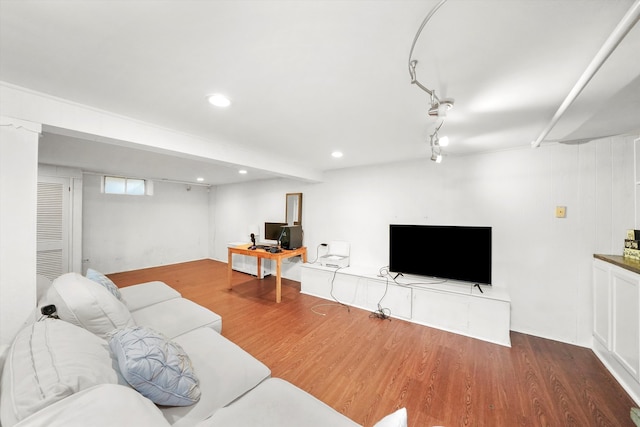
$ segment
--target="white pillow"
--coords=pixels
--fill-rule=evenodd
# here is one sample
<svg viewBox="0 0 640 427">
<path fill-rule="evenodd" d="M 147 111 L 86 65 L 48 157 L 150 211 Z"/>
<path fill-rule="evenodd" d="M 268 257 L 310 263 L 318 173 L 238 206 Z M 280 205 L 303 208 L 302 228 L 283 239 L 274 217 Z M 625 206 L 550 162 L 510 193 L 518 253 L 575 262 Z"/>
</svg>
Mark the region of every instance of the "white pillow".
<svg viewBox="0 0 640 427">
<path fill-rule="evenodd" d="M 0 397 L 0 423 L 5 427 L 10 427 L 30 415 L 72 394 L 99 384 L 118 383 L 118 374 L 106 341 L 83 329 L 61 320 L 47 318 L 25 328 L 18 333 L 8 353 L 2 377 Z"/>
<path fill-rule="evenodd" d="M 119 300 L 122 300 L 122 297 L 118 287 L 117 287 L 113 281 L 103 274 L 93 269 L 89 268 L 86 273 L 86 277 L 95 282 L 103 286 L 113 295 Z"/>
<path fill-rule="evenodd" d="M 120 373 L 132 387 L 156 404 L 167 406 L 189 406 L 199 401 L 201 393 L 198 378 L 196 377 L 189 357 L 179 344 L 170 341 L 160 334 L 146 327 L 139 326 L 132 328 L 128 328 L 114 332 L 110 338 L 109 345 L 117 360 Z"/>
<path fill-rule="evenodd" d="M 407 413 L 406 408 L 401 408 L 393 413 L 386 416 L 374 425 L 374 427 L 407 427 L 408 420 L 407 419 Z"/>
<path fill-rule="evenodd" d="M 170 425 L 156 405 L 128 385 L 102 384 L 76 393 L 37 412 L 19 423 L 16 427 L 164 427 L 170 427 Z"/>
<path fill-rule="evenodd" d="M 54 280 L 47 294 L 46 301 L 56 306 L 58 316 L 62 319 L 84 328 L 103 338 L 107 338 L 107 334 L 115 330 L 130 326 L 135 326 L 135 322 L 126 306 L 101 285 L 76 273 L 67 273 Z"/>
</svg>

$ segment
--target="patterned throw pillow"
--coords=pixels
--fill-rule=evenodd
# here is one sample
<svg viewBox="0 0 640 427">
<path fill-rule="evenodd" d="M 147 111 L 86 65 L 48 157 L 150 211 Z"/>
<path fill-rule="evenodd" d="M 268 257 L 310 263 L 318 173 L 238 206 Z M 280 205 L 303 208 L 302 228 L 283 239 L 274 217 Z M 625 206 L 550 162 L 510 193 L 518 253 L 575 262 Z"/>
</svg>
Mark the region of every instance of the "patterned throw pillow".
<svg viewBox="0 0 640 427">
<path fill-rule="evenodd" d="M 183 349 L 176 343 L 168 340 L 161 334 L 143 326 L 125 328 L 112 333 L 109 343 L 112 352 L 117 360 L 121 374 L 129 384 L 144 396 L 148 398 L 156 404 L 168 406 L 188 406 L 197 402 L 200 398 L 199 381 L 195 374 L 189 357 Z"/>
<path fill-rule="evenodd" d="M 108 277 L 101 273 L 93 269 L 89 268 L 86 273 L 86 277 L 99 284 L 103 286 L 113 295 L 119 300 L 122 300 L 121 294 L 118 288 L 113 281 L 111 281 Z"/>
</svg>

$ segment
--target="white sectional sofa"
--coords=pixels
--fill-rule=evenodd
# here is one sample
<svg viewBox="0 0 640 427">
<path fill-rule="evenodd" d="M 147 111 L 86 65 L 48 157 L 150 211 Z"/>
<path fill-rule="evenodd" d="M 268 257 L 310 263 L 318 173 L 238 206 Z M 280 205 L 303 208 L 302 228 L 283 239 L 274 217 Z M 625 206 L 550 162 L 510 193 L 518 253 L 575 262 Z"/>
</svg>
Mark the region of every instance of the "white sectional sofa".
<svg viewBox="0 0 640 427">
<path fill-rule="evenodd" d="M 151 282 L 120 289 L 70 272 L 55 280 L 40 302 L 40 306 L 55 304 L 58 318 L 43 316 L 20 331 L 6 354 L 0 386 L 0 422 L 3 427 L 66 426 L 175 426 L 224 427 L 235 426 L 358 426 L 354 422 L 304 391 L 281 379 L 271 378 L 269 368 L 220 334 L 222 327 L 221 317 L 201 306 L 181 297 L 179 293 L 162 282 Z M 380 421 L 376 426 L 406 426 L 406 411 L 402 409 Z M 164 404 L 179 400 L 178 406 Z"/>
</svg>

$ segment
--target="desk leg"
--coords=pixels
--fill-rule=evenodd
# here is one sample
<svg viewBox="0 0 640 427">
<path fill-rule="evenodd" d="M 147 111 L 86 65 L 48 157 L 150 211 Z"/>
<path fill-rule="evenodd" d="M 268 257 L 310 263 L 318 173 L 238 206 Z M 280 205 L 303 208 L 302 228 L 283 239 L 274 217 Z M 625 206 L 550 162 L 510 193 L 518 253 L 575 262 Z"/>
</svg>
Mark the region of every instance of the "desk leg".
<svg viewBox="0 0 640 427">
<path fill-rule="evenodd" d="M 228 272 L 227 277 L 228 275 L 228 289 L 231 290 L 232 288 L 232 253 L 229 249 L 228 252 L 228 269 L 227 267 Z"/>
<path fill-rule="evenodd" d="M 306 248 L 302 254 L 302 259 L 303 263 L 307 263 L 307 253 Z"/>
<path fill-rule="evenodd" d="M 257 256 L 257 272 L 256 276 L 258 279 L 262 279 L 261 272 L 261 266 L 262 258 L 259 256 Z"/>
<path fill-rule="evenodd" d="M 281 270 L 282 260 L 281 258 L 277 258 L 276 263 L 276 302 L 279 303 L 281 302 Z"/>
</svg>

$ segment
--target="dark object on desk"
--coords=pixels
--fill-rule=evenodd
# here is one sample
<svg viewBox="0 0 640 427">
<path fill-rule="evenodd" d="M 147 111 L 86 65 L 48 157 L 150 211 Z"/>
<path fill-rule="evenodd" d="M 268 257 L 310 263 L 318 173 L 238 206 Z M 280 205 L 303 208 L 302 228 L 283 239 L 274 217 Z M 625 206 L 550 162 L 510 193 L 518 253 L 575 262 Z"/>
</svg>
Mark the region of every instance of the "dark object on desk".
<svg viewBox="0 0 640 427">
<path fill-rule="evenodd" d="M 255 234 L 253 233 L 251 233 L 250 236 L 252 244 L 252 245 L 247 249 L 254 250 L 257 248 L 256 243 Z"/>
<path fill-rule="evenodd" d="M 283 231 L 281 237 L 281 245 L 283 249 L 293 250 L 302 247 L 303 232 L 301 226 L 287 226 L 283 227 Z"/>
<path fill-rule="evenodd" d="M 265 250 L 269 251 L 267 252 L 274 253 L 279 253 L 283 251 L 277 247 L 271 247 Z"/>
</svg>

